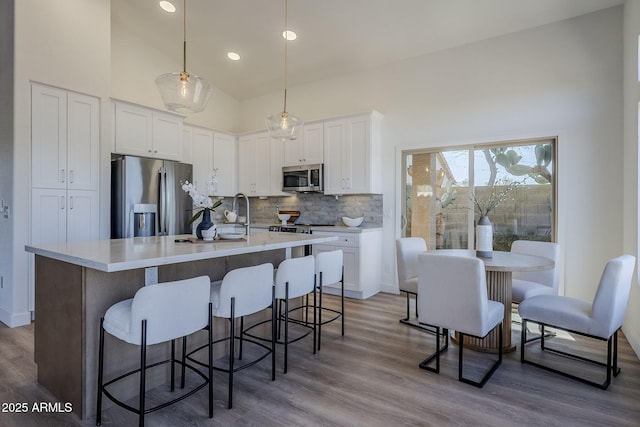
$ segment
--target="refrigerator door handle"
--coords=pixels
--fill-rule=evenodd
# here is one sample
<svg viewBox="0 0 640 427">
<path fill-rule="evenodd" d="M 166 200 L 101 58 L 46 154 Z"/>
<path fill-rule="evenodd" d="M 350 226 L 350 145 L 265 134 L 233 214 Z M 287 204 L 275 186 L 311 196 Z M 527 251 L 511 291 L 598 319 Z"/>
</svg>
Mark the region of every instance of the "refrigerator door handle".
<svg viewBox="0 0 640 427">
<path fill-rule="evenodd" d="M 158 223 L 159 231 L 158 235 L 167 235 L 167 186 L 166 171 L 163 165 L 160 170 L 160 195 L 159 193 L 160 201 L 160 217 Z"/>
</svg>

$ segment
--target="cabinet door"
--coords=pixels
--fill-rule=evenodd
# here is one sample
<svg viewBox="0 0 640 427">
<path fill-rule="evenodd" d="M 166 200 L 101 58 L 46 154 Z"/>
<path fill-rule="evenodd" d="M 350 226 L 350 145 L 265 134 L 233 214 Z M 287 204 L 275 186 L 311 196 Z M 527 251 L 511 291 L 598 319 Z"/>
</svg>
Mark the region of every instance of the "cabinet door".
<svg viewBox="0 0 640 427">
<path fill-rule="evenodd" d="M 344 182 L 345 193 L 366 193 L 370 192 L 370 184 L 371 180 L 370 173 L 371 157 L 369 144 L 370 138 L 370 121 L 368 116 L 361 116 L 347 119 L 346 124 L 346 138 L 343 145 L 343 155 L 344 161 L 342 170 Z"/>
<path fill-rule="evenodd" d="M 282 190 L 282 169 L 284 162 L 284 146 L 291 141 L 284 142 L 276 139 L 270 138 L 270 161 L 271 165 L 270 172 L 270 195 L 274 196 L 279 195 L 287 195 Z"/>
<path fill-rule="evenodd" d="M 255 192 L 256 171 L 255 168 L 256 159 L 255 144 L 255 140 L 253 135 L 244 135 L 239 138 L 238 147 L 239 154 L 238 163 L 239 167 L 238 172 L 238 187 L 239 191 L 248 195 L 253 196 Z"/>
<path fill-rule="evenodd" d="M 148 157 L 152 156 L 152 111 L 138 106 L 121 103 L 115 103 L 115 144 L 116 152 L 126 154 Z"/>
<path fill-rule="evenodd" d="M 66 128 L 67 116 L 67 92 L 59 89 L 33 84 L 32 89 L 32 166 L 32 187 L 65 189 L 67 184 L 67 169 L 66 158 L 67 132 Z"/>
<path fill-rule="evenodd" d="M 194 128 L 186 125 L 184 125 L 183 128 L 182 151 L 182 162 L 184 163 L 193 164 L 193 136 Z"/>
<path fill-rule="evenodd" d="M 318 255 L 319 253 L 333 251 L 339 249 L 343 251 L 344 278 L 345 290 L 358 291 L 361 289 L 359 278 L 359 253 L 358 248 L 322 244 L 312 246 L 312 252 L 314 256 Z"/>
<path fill-rule="evenodd" d="M 224 196 L 234 196 L 238 191 L 238 151 L 237 147 L 238 143 L 235 136 L 214 132 L 213 166 L 217 171 L 218 184 L 217 185 L 217 195 Z"/>
<path fill-rule="evenodd" d="M 359 266 L 360 266 L 359 252 L 358 248 L 348 247 L 340 247 L 343 251 L 344 278 L 345 284 L 345 289 L 360 291 L 361 289 Z"/>
<path fill-rule="evenodd" d="M 319 123 L 305 124 L 303 130 L 302 149 L 303 147 L 302 159 L 302 163 L 309 164 L 321 164 L 324 160 L 324 124 L 320 121 Z"/>
<path fill-rule="evenodd" d="M 183 130 L 183 119 L 179 117 L 158 112 L 153 112 L 152 123 L 152 149 L 151 156 L 157 158 L 180 161 L 181 157 Z"/>
<path fill-rule="evenodd" d="M 34 188 L 32 192 L 31 217 L 31 242 L 35 244 L 53 243 L 66 241 L 66 223 L 67 209 L 66 190 L 54 189 L 46 189 Z"/>
<path fill-rule="evenodd" d="M 271 148 L 270 139 L 266 131 L 255 136 L 255 146 L 254 167 L 256 172 L 254 188 L 255 190 L 254 195 L 259 196 L 267 196 L 271 194 L 271 175 L 272 171 L 271 166 Z"/>
<path fill-rule="evenodd" d="M 214 150 L 213 139 L 213 131 L 199 128 L 193 128 L 193 146 L 194 150 L 193 169 L 193 181 L 200 192 L 204 194 L 207 190 L 207 183 L 209 174 L 213 171 L 213 154 Z"/>
<path fill-rule="evenodd" d="M 284 142 L 284 166 L 296 166 L 302 164 L 316 164 L 323 163 L 324 153 L 324 140 L 323 136 L 324 122 L 318 122 L 316 123 L 304 124 L 302 135 L 298 140 Z"/>
<path fill-rule="evenodd" d="M 295 140 L 293 141 L 287 141 L 283 142 L 283 158 L 285 166 L 295 166 L 301 164 L 301 157 L 302 159 L 301 150 L 301 140 Z"/>
<path fill-rule="evenodd" d="M 346 133 L 346 123 L 344 119 L 327 121 L 324 124 L 324 155 L 325 163 L 324 172 L 325 194 L 344 194 L 343 164 L 344 160 L 343 157 L 342 148 Z"/>
<path fill-rule="evenodd" d="M 98 190 L 99 173 L 99 102 L 97 98 L 80 94 L 69 92 L 67 106 L 67 145 L 66 150 L 68 171 L 67 176 L 67 189 Z"/>
<path fill-rule="evenodd" d="M 67 196 L 67 231 L 66 238 L 68 242 L 86 240 L 97 240 L 99 237 L 99 223 L 98 200 L 97 191 L 69 190 Z"/>
</svg>

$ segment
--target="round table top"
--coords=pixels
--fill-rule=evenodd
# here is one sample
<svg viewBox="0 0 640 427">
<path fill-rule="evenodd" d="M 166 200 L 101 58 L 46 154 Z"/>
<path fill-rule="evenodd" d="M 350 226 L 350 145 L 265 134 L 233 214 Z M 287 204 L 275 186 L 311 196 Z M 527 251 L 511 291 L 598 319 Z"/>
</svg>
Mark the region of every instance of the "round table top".
<svg viewBox="0 0 640 427">
<path fill-rule="evenodd" d="M 526 272 L 550 269 L 554 267 L 554 261 L 547 258 L 524 254 L 500 251 L 493 251 L 493 258 L 477 257 L 475 250 L 455 249 L 440 249 L 427 252 L 449 255 L 453 255 L 471 257 L 476 257 L 482 260 L 484 263 L 486 271 L 499 271 L 506 272 L 519 271 Z"/>
</svg>

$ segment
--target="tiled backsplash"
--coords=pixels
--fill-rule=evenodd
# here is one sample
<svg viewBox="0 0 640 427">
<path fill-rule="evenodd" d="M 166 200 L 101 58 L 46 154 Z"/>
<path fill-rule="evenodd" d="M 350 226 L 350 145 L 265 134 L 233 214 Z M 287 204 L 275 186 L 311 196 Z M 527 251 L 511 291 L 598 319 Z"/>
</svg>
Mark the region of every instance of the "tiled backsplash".
<svg viewBox="0 0 640 427">
<path fill-rule="evenodd" d="M 251 223 L 277 223 L 277 209 L 284 210 L 297 210 L 301 213 L 296 223 L 301 224 L 341 224 L 341 216 L 347 216 L 353 218 L 364 216 L 364 225 L 373 226 L 383 226 L 383 195 L 347 195 L 338 197 L 325 195 L 320 193 L 300 193 L 293 196 L 270 197 L 263 199 L 255 197 L 250 198 Z M 217 208 L 215 217 L 220 217 L 226 208 L 231 210 L 232 198 L 225 198 L 222 206 Z M 244 215 L 244 201 L 238 199 L 239 215 Z"/>
</svg>

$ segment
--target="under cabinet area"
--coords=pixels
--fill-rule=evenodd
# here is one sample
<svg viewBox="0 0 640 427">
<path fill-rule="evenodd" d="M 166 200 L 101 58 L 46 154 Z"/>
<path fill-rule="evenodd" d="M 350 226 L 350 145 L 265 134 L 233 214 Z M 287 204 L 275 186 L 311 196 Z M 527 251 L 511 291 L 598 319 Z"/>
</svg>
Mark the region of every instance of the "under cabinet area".
<svg viewBox="0 0 640 427">
<path fill-rule="evenodd" d="M 116 153 L 178 161 L 182 160 L 183 117 L 181 116 L 121 101 L 114 101 L 114 149 Z"/>
<path fill-rule="evenodd" d="M 330 243 L 313 245 L 312 254 L 316 255 L 320 253 L 339 249 L 343 251 L 344 277 L 345 296 L 358 299 L 365 299 L 381 291 L 381 247 L 382 229 L 370 229 L 356 230 L 349 232 L 312 231 L 313 236 L 337 236 L 338 240 Z M 328 286 L 323 288 L 323 292 L 339 296 L 341 289 L 337 286 Z"/>
</svg>

